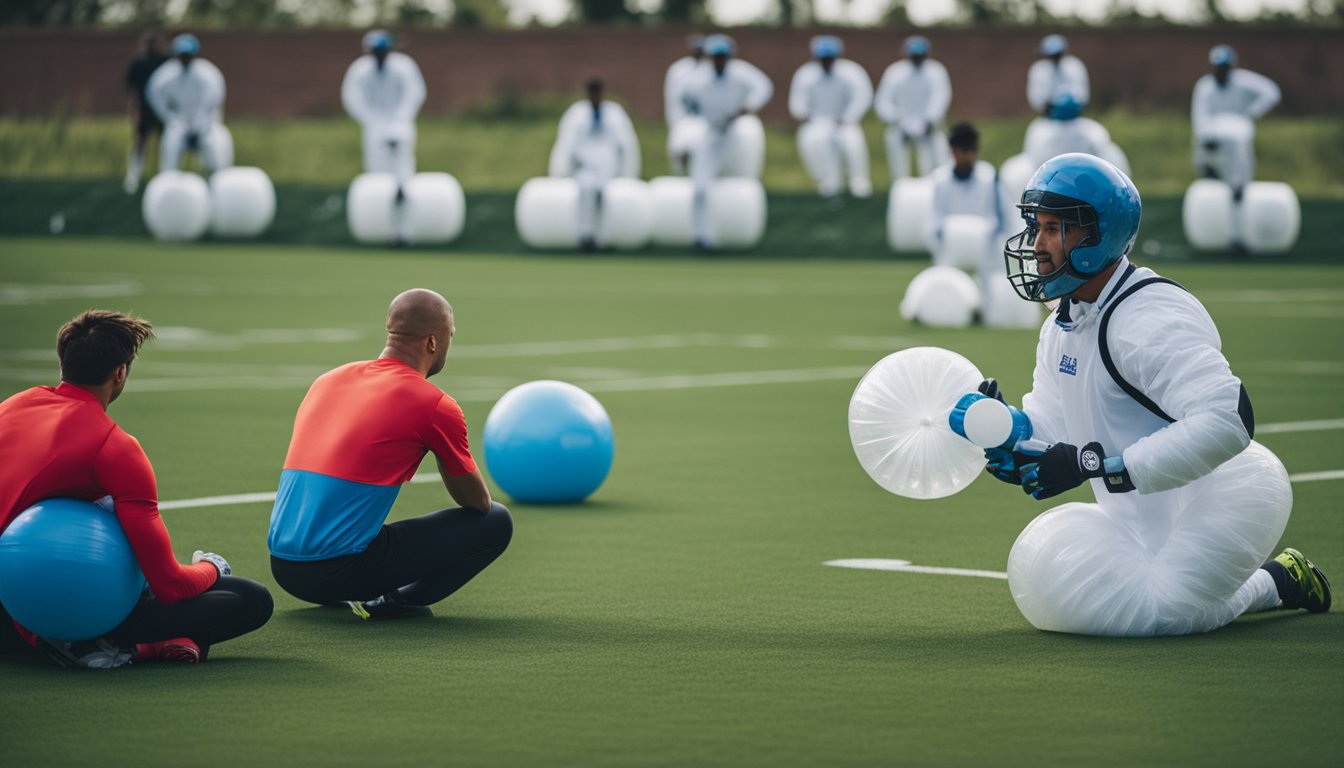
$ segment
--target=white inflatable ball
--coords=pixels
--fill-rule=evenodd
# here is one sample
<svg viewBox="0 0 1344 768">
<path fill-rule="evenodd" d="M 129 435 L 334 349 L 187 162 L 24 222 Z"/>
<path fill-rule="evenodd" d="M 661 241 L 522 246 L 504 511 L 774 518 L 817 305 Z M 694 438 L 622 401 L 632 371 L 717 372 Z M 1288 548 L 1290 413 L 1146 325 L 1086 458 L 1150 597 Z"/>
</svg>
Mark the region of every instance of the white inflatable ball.
<svg viewBox="0 0 1344 768">
<path fill-rule="evenodd" d="M 966 270 L 977 270 L 981 269 L 992 246 L 995 223 L 985 217 L 971 214 L 955 214 L 945 217 L 943 224 L 942 243 L 941 251 L 934 255 L 935 264 L 960 268 Z"/>
<path fill-rule="evenodd" d="M 366 173 L 356 177 L 349 187 L 346 204 L 347 222 L 351 233 L 355 240 L 362 243 L 386 244 L 392 241 L 394 236 L 394 210 L 397 185 L 395 176 L 389 173 Z"/>
<path fill-rule="evenodd" d="M 649 188 L 653 199 L 654 215 L 652 234 L 653 243 L 660 246 L 685 247 L 693 243 L 692 228 L 693 184 L 688 177 L 656 177 L 649 182 Z"/>
<path fill-rule="evenodd" d="M 1253 142 L 1255 130 L 1255 125 L 1252 119 L 1244 115 L 1232 113 L 1222 113 L 1208 117 L 1201 138 L 1237 143 Z"/>
<path fill-rule="evenodd" d="M 988 286 L 982 299 L 981 314 L 982 320 L 987 327 L 1004 328 L 1037 329 L 1041 326 L 1043 318 L 1042 303 L 1029 301 L 1020 297 L 1003 274 L 995 274 L 990 280 L 980 283 Z"/>
<path fill-rule="evenodd" d="M 276 206 L 276 195 L 271 181 L 265 172 L 256 167 L 231 167 L 214 172 L 209 181 L 211 204 L 211 233 L 222 238 L 250 238 L 260 236 L 273 222 Z"/>
<path fill-rule="evenodd" d="M 210 225 L 211 215 L 210 189 L 205 180 L 196 174 L 182 171 L 164 171 L 152 178 L 146 187 L 142 202 L 142 213 L 146 226 L 156 239 L 171 241 L 187 241 L 199 239 Z"/>
<path fill-rule="evenodd" d="M 924 250 L 923 234 L 927 223 L 932 213 L 933 181 L 928 177 L 897 179 L 891 187 L 887 219 L 888 243 L 893 250 L 906 252 Z"/>
<path fill-rule="evenodd" d="M 1245 187 L 1241 208 L 1241 218 L 1244 245 L 1251 251 L 1258 253 L 1276 253 L 1290 250 L 1296 243 L 1300 228 L 1301 212 L 1299 201 L 1294 191 L 1288 184 L 1280 182 L 1251 182 Z"/>
<path fill-rule="evenodd" d="M 465 222 L 465 197 L 460 183 L 451 175 L 444 173 L 418 173 L 408 180 L 405 187 L 406 205 L 405 215 L 406 237 L 413 243 L 443 244 L 456 239 L 462 232 Z"/>
<path fill-rule="evenodd" d="M 1116 167 L 1128 177 L 1131 173 L 1131 169 L 1127 155 L 1119 145 L 1111 141 L 1106 141 L 1101 147 L 1099 154 L 1101 158 L 1106 160 Z"/>
<path fill-rule="evenodd" d="M 1085 118 L 1063 121 L 1041 117 L 1034 120 L 1029 124 L 1024 141 L 1024 152 L 1037 167 L 1057 155 L 1075 152 L 1091 154 L 1099 156 L 1103 146 L 1110 141 L 1109 134 L 1104 127 L 1095 121 Z"/>
<path fill-rule="evenodd" d="M 727 132 L 725 155 L 720 176 L 726 178 L 738 177 L 760 179 L 763 170 L 765 151 L 765 130 L 760 118 L 755 115 L 745 115 L 734 119 Z"/>
<path fill-rule="evenodd" d="M 614 178 L 603 186 L 597 238 L 602 245 L 622 250 L 636 250 L 647 246 L 653 234 L 655 217 L 654 198 L 649 184 L 641 180 L 629 178 Z"/>
<path fill-rule="evenodd" d="M 578 215 L 579 189 L 577 181 L 571 178 L 537 177 L 527 181 L 519 191 L 515 206 L 515 223 L 520 237 L 527 246 L 540 249 L 572 249 L 578 246 Z"/>
<path fill-rule="evenodd" d="M 716 180 L 710 188 L 707 201 L 710 234 L 715 246 L 727 249 L 740 249 L 751 248 L 759 244 L 765 230 L 767 215 L 766 196 L 762 184 L 754 178 L 727 178 Z"/>
<path fill-rule="evenodd" d="M 688 153 L 702 141 L 708 132 L 709 128 L 707 123 L 703 118 L 696 116 L 687 116 L 677 121 L 669 130 L 668 147 L 669 152 L 673 154 Z"/>
<path fill-rule="evenodd" d="M 858 461 L 871 478 L 887 491 L 917 500 L 949 496 L 969 486 L 986 465 L 982 450 L 954 433 L 948 425 L 950 410 L 965 393 L 974 392 L 983 378 L 979 370 L 960 354 L 936 347 L 913 347 L 888 355 L 870 369 L 855 388 L 848 409 L 849 434 Z"/>
<path fill-rule="evenodd" d="M 1026 154 L 1020 154 L 1009 157 L 1000 168 L 999 175 L 1001 186 L 1008 201 L 1012 204 L 1016 204 L 1020 202 L 1023 193 L 1039 165 L 1032 162 Z"/>
<path fill-rule="evenodd" d="M 223 123 L 216 123 L 211 127 L 208 143 L 208 147 L 212 157 L 213 168 L 217 170 L 232 167 L 234 160 L 234 145 L 231 133 Z"/>
<path fill-rule="evenodd" d="M 1170 505 L 1162 517 L 1175 522 L 1165 540 L 1154 540 L 1153 534 L 1133 525 L 1134 511 L 1144 501 L 1111 501 L 1124 506 L 1107 514 L 1095 503 L 1067 503 L 1043 513 L 1023 530 L 1010 551 L 1007 571 L 1010 590 L 1020 612 L 1034 626 L 1043 630 L 1105 636 L 1144 636 L 1188 634 L 1213 630 L 1236 617 L 1230 599 L 1271 554 L 1288 521 L 1293 493 L 1287 472 L 1275 455 L 1254 441 L 1248 448 L 1204 477 L 1147 503 Z"/>
<path fill-rule="evenodd" d="M 913 279 L 900 305 L 902 316 L 915 322 L 933 327 L 948 328 L 964 328 L 972 323 L 981 303 L 980 291 L 974 280 L 962 270 L 945 266 L 932 266 L 924 270 Z"/>
<path fill-rule="evenodd" d="M 1182 209 L 1182 220 L 1186 238 L 1192 247 L 1201 250 L 1223 250 L 1229 247 L 1233 239 L 1233 229 L 1232 190 L 1225 182 L 1211 179 L 1200 179 L 1192 183 L 1185 193 Z"/>
</svg>

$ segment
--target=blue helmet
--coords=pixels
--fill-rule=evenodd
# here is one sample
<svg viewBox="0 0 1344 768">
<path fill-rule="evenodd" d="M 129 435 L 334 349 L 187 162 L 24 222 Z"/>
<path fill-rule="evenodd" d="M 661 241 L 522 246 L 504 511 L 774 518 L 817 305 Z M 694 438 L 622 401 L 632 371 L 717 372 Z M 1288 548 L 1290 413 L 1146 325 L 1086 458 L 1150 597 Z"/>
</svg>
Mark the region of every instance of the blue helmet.
<svg viewBox="0 0 1344 768">
<path fill-rule="evenodd" d="M 927 38 L 917 35 L 906 38 L 903 48 L 906 55 L 911 56 L 927 56 L 931 50 L 931 45 Z"/>
<path fill-rule="evenodd" d="M 1222 66 L 1235 67 L 1239 61 L 1235 50 L 1230 46 L 1223 43 L 1212 48 L 1209 53 L 1209 61 L 1212 66 Z"/>
<path fill-rule="evenodd" d="M 1053 120 L 1066 121 L 1075 119 L 1081 115 L 1084 105 L 1071 94 L 1066 94 L 1050 105 L 1045 116 Z"/>
<path fill-rule="evenodd" d="M 1070 295 L 1127 254 L 1135 241 L 1141 216 L 1140 196 L 1132 181 L 1111 163 L 1092 155 L 1069 153 L 1052 158 L 1038 169 L 1024 191 L 1019 208 L 1026 223 L 1025 230 L 1006 241 L 1004 253 L 1009 280 L 1019 295 L 1030 301 L 1045 301 Z M 1039 211 L 1057 214 L 1062 220 L 1061 238 L 1066 238 L 1069 226 L 1080 226 L 1091 230 L 1066 254 L 1064 267 L 1044 275 L 1039 274 L 1033 249 L 1040 229 L 1036 216 Z"/>
<path fill-rule="evenodd" d="M 372 53 L 387 52 L 391 50 L 393 46 L 393 41 L 392 36 L 389 32 L 379 29 L 368 31 L 364 36 L 362 41 L 364 50 Z"/>
<path fill-rule="evenodd" d="M 172 42 L 172 51 L 174 55 L 187 55 L 194 56 L 198 54 L 200 49 L 200 44 L 198 39 L 194 35 L 187 33 L 176 35 Z"/>
<path fill-rule="evenodd" d="M 1062 35 L 1056 34 L 1052 34 L 1045 37 L 1041 40 L 1039 49 L 1042 56 L 1053 56 L 1062 54 L 1067 51 L 1067 40 Z"/>
<path fill-rule="evenodd" d="M 833 58 L 839 57 L 843 52 L 843 45 L 839 38 L 831 35 L 820 35 L 811 39 L 810 48 L 813 56 L 818 59 Z"/>
<path fill-rule="evenodd" d="M 710 56 L 725 55 L 732 55 L 734 48 L 734 42 L 730 36 L 722 34 L 713 34 L 706 37 L 704 41 L 704 50 L 705 54 Z"/>
</svg>

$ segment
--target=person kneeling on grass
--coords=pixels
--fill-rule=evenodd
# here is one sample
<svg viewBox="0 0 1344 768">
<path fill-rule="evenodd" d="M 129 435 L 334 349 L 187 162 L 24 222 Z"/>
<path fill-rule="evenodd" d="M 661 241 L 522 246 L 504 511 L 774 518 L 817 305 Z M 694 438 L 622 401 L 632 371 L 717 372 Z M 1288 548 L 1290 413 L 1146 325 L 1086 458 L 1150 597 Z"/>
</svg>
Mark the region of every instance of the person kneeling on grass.
<svg viewBox="0 0 1344 768">
<path fill-rule="evenodd" d="M 316 379 L 299 408 L 272 515 L 268 541 L 274 578 L 283 589 L 302 600 L 323 605 L 347 605 L 364 620 L 431 614 L 428 607 L 457 591 L 504 552 L 512 536 L 510 511 L 492 499 L 469 450 L 465 418 L 457 402 L 426 379 L 442 371 L 454 331 L 453 309 L 440 294 L 417 288 L 396 296 L 388 310 L 386 346 L 377 360 L 349 363 Z M 384 525 L 401 485 L 412 478 L 427 452 L 434 452 L 445 488 L 459 506 Z"/>
<path fill-rule="evenodd" d="M 40 650 L 65 667 L 110 668 L 133 662 L 168 660 L 192 663 L 205 660 L 212 646 L 255 630 L 266 623 L 274 610 L 270 593 L 255 581 L 234 577 L 226 559 L 214 553 L 197 552 L 191 565 L 179 565 L 158 509 L 156 481 L 152 466 L 138 441 L 120 428 L 105 412 L 123 391 L 134 358 L 153 330 L 148 322 L 115 312 L 89 309 L 64 325 L 56 338 L 62 379 L 58 387 L 40 386 L 19 393 L 0 403 L 0 532 L 28 507 L 44 499 L 64 497 L 111 503 L 148 586 L 129 616 L 103 638 L 73 643 L 41 638 L 11 619 L 0 605 L 0 648 L 25 652 Z"/>
</svg>

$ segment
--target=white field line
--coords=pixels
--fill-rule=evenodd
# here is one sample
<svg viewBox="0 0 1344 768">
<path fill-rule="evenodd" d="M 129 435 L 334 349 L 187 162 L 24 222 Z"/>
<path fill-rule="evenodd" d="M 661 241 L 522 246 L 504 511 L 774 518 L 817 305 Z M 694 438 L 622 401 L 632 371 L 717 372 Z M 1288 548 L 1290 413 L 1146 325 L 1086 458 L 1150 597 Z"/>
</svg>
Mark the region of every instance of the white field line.
<svg viewBox="0 0 1344 768">
<path fill-rule="evenodd" d="M 895 571 L 939 575 L 963 576 L 1007 580 L 1007 573 L 983 570 L 915 565 L 908 560 L 888 559 L 840 559 L 823 562 L 823 565 L 837 567 L 870 570 Z"/>
<path fill-rule="evenodd" d="M 1315 420 L 1257 425 L 1255 430 L 1257 437 L 1263 434 L 1273 434 L 1344 429 L 1344 419 L 1327 419 L 1325 420 Z"/>
<path fill-rule="evenodd" d="M 1344 470 L 1328 470 L 1326 471 L 1310 472 L 1293 474 L 1289 476 L 1290 481 L 1296 483 L 1333 480 L 1344 479 Z"/>
</svg>

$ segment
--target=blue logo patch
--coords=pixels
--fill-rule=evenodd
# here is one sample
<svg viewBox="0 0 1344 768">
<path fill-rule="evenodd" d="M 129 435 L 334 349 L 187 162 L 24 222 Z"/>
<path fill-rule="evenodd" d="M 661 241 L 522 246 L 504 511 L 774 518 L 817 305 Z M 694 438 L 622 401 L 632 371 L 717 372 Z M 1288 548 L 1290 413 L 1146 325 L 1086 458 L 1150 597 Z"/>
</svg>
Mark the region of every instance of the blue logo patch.
<svg viewBox="0 0 1344 768">
<path fill-rule="evenodd" d="M 1059 372 L 1070 375 L 1076 375 L 1077 371 L 1077 359 L 1063 354 L 1059 366 Z"/>
</svg>

